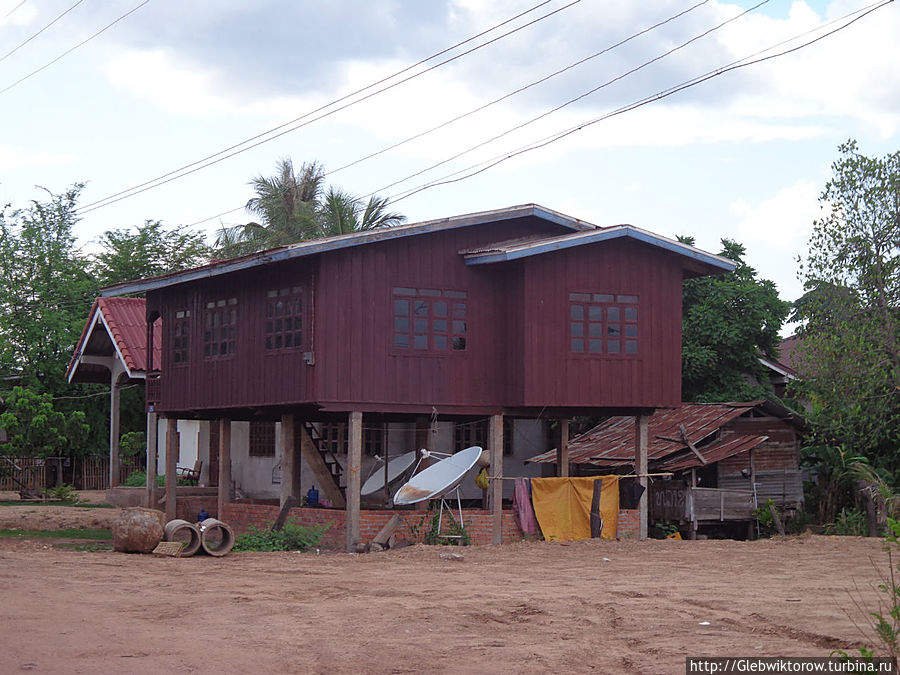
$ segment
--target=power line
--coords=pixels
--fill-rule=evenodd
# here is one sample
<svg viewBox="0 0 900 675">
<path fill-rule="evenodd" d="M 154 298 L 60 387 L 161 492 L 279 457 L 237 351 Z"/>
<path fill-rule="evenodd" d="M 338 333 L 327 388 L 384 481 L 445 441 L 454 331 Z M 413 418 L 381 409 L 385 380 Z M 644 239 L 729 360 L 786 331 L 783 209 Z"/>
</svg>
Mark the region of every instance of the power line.
<svg viewBox="0 0 900 675">
<path fill-rule="evenodd" d="M 270 130 L 218 152 L 169 172 L 151 180 L 88 204 L 79 211 L 83 214 L 101 208 L 163 185 L 196 172 L 271 141 L 378 95 L 472 53 L 546 19 L 582 1 L 573 0 L 567 4 L 496 37 L 437 63 L 425 69 L 349 102 L 339 107 L 332 107 L 337 103 L 345 100 L 379 85 L 400 75 L 455 48 L 450 47 L 396 73 L 340 98 Z M 546 0 L 537 6 L 479 34 L 483 35 L 549 2 Z M 311 119 L 307 118 L 328 108 L 333 108 Z M 476 36 L 460 43 L 464 44 L 473 40 Z"/>
<path fill-rule="evenodd" d="M 23 42 L 1 57 L 0 58 L 0 62 L 1 62 L 33 40 L 46 30 L 52 26 L 70 12 L 83 2 L 83 0 L 77 0 L 77 2 L 63 12 Z M 10 12 L 10 14 L 23 4 L 25 0 Z"/>
<path fill-rule="evenodd" d="M 751 56 L 677 85 L 564 131 L 545 138 L 506 154 L 456 172 L 434 182 L 426 184 L 391 197 L 391 202 L 395 203 L 430 188 L 461 181 L 479 174 L 504 162 L 515 157 L 547 146 L 592 125 L 663 99 L 728 72 L 780 57 L 797 51 L 822 40 L 848 27 L 873 12 L 895 0 L 885 0 L 846 15 L 835 21 L 840 21 L 856 14 L 860 14 L 839 27 L 805 43 L 778 53 L 745 62 Z M 819 29 L 814 29 L 756 53 L 760 54 Z M 478 168 L 467 174 L 454 179 L 449 177 Z"/>
<path fill-rule="evenodd" d="M 11 15 L 24 5 L 27 0 L 21 0 L 21 2 L 3 16 L 0 22 L 4 21 Z"/>
<path fill-rule="evenodd" d="M 607 87 L 678 51 L 730 23 L 739 19 L 763 5 L 771 0 L 761 0 L 761 2 L 735 16 L 730 18 L 649 60 L 541 114 L 457 153 L 450 157 L 382 187 L 368 194 L 364 195 L 363 199 L 386 190 L 452 161 L 475 150 L 490 144 L 510 134 L 549 116 L 554 113 Z"/>
<path fill-rule="evenodd" d="M 29 73 L 0 91 L 0 95 L 5 93 L 54 64 L 72 52 L 98 36 L 113 26 L 150 2 L 150 0 L 144 0 L 142 2 L 112 22 L 89 37 L 64 52 L 46 64 Z"/>
<path fill-rule="evenodd" d="M 327 172 L 329 177 L 343 170 L 415 140 L 483 110 L 555 77 L 623 45 L 659 27 L 669 23 L 706 4 L 710 0 L 703 0 L 682 11 L 650 26 L 612 45 L 568 65 L 537 80 L 531 82 L 485 104 L 448 120 L 436 126 L 381 149 L 364 157 L 357 159 L 334 170 Z M 221 217 L 245 209 L 242 205 L 189 224 L 185 227 L 193 227 Z"/>
</svg>

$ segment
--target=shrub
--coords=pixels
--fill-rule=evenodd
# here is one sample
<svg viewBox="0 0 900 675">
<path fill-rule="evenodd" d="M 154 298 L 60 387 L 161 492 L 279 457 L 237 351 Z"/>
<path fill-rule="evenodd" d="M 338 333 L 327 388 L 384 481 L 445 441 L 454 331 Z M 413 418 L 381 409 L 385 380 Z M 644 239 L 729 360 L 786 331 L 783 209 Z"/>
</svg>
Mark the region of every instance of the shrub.
<svg viewBox="0 0 900 675">
<path fill-rule="evenodd" d="M 73 486 L 64 484 L 46 490 L 46 494 L 52 501 L 58 501 L 73 505 L 78 503 L 80 499 Z"/>
<path fill-rule="evenodd" d="M 851 536 L 866 536 L 868 532 L 866 516 L 862 511 L 852 508 L 843 508 L 834 521 L 829 523 L 824 526 L 824 533 L 828 535 Z"/>
<path fill-rule="evenodd" d="M 265 528 L 250 526 L 250 531 L 237 537 L 233 551 L 282 551 L 291 550 L 306 551 L 316 547 L 324 534 L 329 528 L 331 524 L 307 527 L 288 522 L 279 532 L 271 529 L 271 523 L 267 523 Z"/>
<path fill-rule="evenodd" d="M 142 487 L 146 485 L 146 473 L 143 471 L 135 471 L 129 475 L 124 482 L 123 485 L 129 487 Z M 159 474 L 156 478 L 158 488 L 159 487 L 164 487 L 165 481 L 165 477 Z"/>
</svg>

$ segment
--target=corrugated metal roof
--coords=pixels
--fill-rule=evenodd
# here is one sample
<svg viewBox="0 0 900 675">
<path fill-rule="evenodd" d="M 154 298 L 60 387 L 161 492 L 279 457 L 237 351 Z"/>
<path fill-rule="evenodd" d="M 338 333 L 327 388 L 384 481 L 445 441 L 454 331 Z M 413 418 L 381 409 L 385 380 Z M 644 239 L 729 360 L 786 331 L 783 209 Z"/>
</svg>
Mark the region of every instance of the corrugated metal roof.
<svg viewBox="0 0 900 675">
<path fill-rule="evenodd" d="M 67 371 L 67 380 L 78 381 L 76 375 L 84 355 L 101 356 L 115 356 L 121 361 L 130 377 L 141 377 L 147 370 L 146 338 L 147 334 L 145 298 L 97 298 L 93 305 Z M 154 363 L 160 363 L 161 349 L 161 330 L 155 330 L 154 335 Z M 102 330 L 109 338 L 109 342 L 94 340 L 95 333 Z"/>
<path fill-rule="evenodd" d="M 131 294 L 210 277 L 284 260 L 302 257 L 361 245 L 487 223 L 527 217 L 536 217 L 562 226 L 574 231 L 595 230 L 596 226 L 535 204 L 527 204 L 506 208 L 450 217 L 410 224 L 383 228 L 305 241 L 225 261 L 217 261 L 201 267 L 152 278 L 127 282 L 102 289 L 101 295 L 112 296 Z"/>
<path fill-rule="evenodd" d="M 769 436 L 754 436 L 734 435 L 697 449 L 706 460 L 709 465 L 722 460 L 752 449 L 767 441 Z M 694 453 L 689 450 L 685 454 L 665 459 L 658 463 L 656 468 L 662 471 L 680 471 L 692 468 L 697 468 L 705 466 Z"/>
<path fill-rule="evenodd" d="M 650 418 L 648 428 L 649 443 L 648 460 L 659 460 L 688 448 L 682 440 L 679 425 L 684 425 L 688 440 L 696 446 L 716 434 L 721 427 L 760 404 L 760 401 L 709 404 L 687 403 L 678 408 L 657 411 Z M 569 463 L 609 466 L 633 462 L 635 450 L 634 437 L 634 416 L 617 416 L 608 420 L 570 441 L 568 446 Z M 528 462 L 551 463 L 556 461 L 555 449 L 532 458 Z"/>
<path fill-rule="evenodd" d="M 507 245 L 496 244 L 487 250 L 469 252 L 465 256 L 467 265 L 489 264 L 509 261 L 540 254 L 593 243 L 598 243 L 619 238 L 630 238 L 692 259 L 722 271 L 733 271 L 736 263 L 726 258 L 711 254 L 673 239 L 666 238 L 630 225 L 613 226 L 523 242 L 514 242 Z"/>
</svg>

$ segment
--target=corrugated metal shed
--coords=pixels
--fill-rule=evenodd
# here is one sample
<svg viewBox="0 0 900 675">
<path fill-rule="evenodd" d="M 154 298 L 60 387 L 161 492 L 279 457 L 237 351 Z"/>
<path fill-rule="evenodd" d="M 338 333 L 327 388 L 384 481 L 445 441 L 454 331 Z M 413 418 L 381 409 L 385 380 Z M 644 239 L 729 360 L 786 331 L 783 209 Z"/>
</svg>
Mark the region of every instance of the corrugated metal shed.
<svg viewBox="0 0 900 675">
<path fill-rule="evenodd" d="M 754 448 L 768 440 L 766 435 L 735 434 L 720 436 L 720 430 L 734 420 L 755 409 L 778 413 L 785 419 L 794 419 L 790 411 L 764 401 L 721 403 L 686 403 L 678 408 L 658 411 L 650 418 L 648 432 L 649 439 L 648 458 L 655 470 L 676 471 L 703 466 L 703 462 L 691 451 L 682 434 L 683 426 L 687 442 L 694 445 L 707 462 L 711 464 Z M 634 417 L 618 415 L 569 441 L 569 464 L 584 464 L 615 468 L 630 466 L 634 461 Z M 552 463 L 556 462 L 556 450 L 530 458 L 529 462 Z"/>
</svg>

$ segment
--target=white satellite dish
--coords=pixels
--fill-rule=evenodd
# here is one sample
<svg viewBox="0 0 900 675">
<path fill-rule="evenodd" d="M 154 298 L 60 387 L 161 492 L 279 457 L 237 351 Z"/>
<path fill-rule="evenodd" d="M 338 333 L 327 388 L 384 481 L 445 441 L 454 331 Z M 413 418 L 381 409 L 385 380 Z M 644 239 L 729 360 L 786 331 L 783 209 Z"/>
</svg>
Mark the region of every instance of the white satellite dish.
<svg viewBox="0 0 900 675">
<path fill-rule="evenodd" d="M 417 451 L 411 451 L 390 460 L 387 465 L 387 482 L 389 485 L 408 471 L 413 465 L 417 458 Z M 367 496 L 373 494 L 384 488 L 385 484 L 384 468 L 380 467 L 366 480 L 361 489 L 361 496 Z"/>
<path fill-rule="evenodd" d="M 441 497 L 457 487 L 465 475 L 475 464 L 481 455 L 482 447 L 473 446 L 445 458 L 415 475 L 397 491 L 393 500 L 395 505 L 407 505 L 431 499 L 436 499 Z"/>
</svg>

